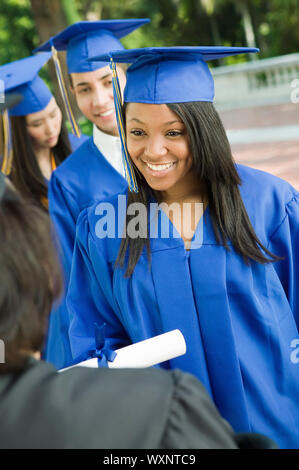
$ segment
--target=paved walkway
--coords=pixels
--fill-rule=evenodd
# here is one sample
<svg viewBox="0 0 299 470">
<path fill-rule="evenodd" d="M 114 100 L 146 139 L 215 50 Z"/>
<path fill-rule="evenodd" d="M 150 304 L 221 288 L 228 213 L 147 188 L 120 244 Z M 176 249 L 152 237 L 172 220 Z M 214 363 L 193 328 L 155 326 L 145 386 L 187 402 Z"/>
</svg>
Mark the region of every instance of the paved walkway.
<svg viewBox="0 0 299 470">
<path fill-rule="evenodd" d="M 236 161 L 240 163 L 272 173 L 288 181 L 299 190 L 299 104 L 286 103 L 288 104 L 232 110 L 219 112 L 221 117 L 231 144 L 233 154 Z"/>
</svg>

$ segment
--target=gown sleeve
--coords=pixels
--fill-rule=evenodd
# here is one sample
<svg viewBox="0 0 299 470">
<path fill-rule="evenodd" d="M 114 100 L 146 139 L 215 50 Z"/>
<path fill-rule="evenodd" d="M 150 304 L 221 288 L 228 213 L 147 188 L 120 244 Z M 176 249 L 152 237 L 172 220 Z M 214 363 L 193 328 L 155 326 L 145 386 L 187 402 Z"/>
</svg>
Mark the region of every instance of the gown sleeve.
<svg viewBox="0 0 299 470">
<path fill-rule="evenodd" d="M 131 343 L 117 315 L 118 308 L 113 297 L 112 278 L 111 268 L 105 258 L 90 235 L 87 208 L 81 212 L 78 219 L 75 245 L 73 255 L 71 273 L 66 300 L 70 321 L 69 335 L 73 358 L 77 361 L 82 360 L 90 356 L 89 352 L 95 350 L 95 333 L 94 322 L 100 326 L 106 323 L 105 332 L 105 347 L 114 350 L 127 345 Z"/>
<path fill-rule="evenodd" d="M 53 226 L 54 238 L 61 263 L 64 282 L 64 291 L 66 292 L 69 279 L 76 227 L 76 219 L 79 212 L 79 207 L 71 194 L 67 191 L 53 172 L 49 186 L 49 212 Z M 52 363 L 59 369 L 71 365 L 73 361 L 69 340 L 68 329 L 69 331 L 69 316 L 66 304 L 65 294 L 61 299 L 58 305 L 53 307 L 50 315 L 46 342 L 43 354 L 43 358 Z"/>
<path fill-rule="evenodd" d="M 168 449 L 214 449 L 219 448 L 232 449 L 237 448 L 234 432 L 228 422 L 221 418 L 220 414 L 211 400 L 202 384 L 192 375 L 176 370 L 172 372 L 174 382 L 174 389 L 172 399 L 170 403 L 167 422 L 161 442 L 161 448 Z"/>
<path fill-rule="evenodd" d="M 72 256 L 74 244 L 76 227 L 76 220 L 79 213 L 79 208 L 77 203 L 71 194 L 67 191 L 56 177 L 54 171 L 50 180 L 49 191 L 49 213 L 54 226 L 56 235 L 61 249 L 61 259 L 66 280 L 69 278 Z"/>
<path fill-rule="evenodd" d="M 299 196 L 297 193 L 286 205 L 284 218 L 271 236 L 268 248 L 271 252 L 279 256 L 283 257 L 283 259 L 274 263 L 274 267 L 278 275 L 287 297 L 297 325 L 298 330 L 299 328 L 299 244 Z"/>
</svg>

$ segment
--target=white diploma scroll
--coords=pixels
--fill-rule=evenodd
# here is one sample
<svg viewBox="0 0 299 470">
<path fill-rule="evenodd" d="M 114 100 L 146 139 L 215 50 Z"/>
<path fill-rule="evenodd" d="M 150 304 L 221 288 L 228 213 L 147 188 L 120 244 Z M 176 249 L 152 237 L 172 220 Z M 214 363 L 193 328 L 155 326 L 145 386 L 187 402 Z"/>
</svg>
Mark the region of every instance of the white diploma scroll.
<svg viewBox="0 0 299 470">
<path fill-rule="evenodd" d="M 169 332 L 168 332 L 134 344 L 128 346 L 115 351 L 118 354 L 113 362 L 108 362 L 109 368 L 147 368 L 182 355 L 186 353 L 186 344 L 182 333 L 178 330 L 174 330 Z"/>
<path fill-rule="evenodd" d="M 115 351 L 117 354 L 113 362 L 108 362 L 108 367 L 117 369 L 120 368 L 147 368 L 182 355 L 186 354 L 186 345 L 185 340 L 181 332 L 177 329 L 151 338 L 140 342 L 135 343 Z M 98 368 L 98 358 L 93 358 L 62 370 L 63 371 L 76 366 Z"/>
</svg>

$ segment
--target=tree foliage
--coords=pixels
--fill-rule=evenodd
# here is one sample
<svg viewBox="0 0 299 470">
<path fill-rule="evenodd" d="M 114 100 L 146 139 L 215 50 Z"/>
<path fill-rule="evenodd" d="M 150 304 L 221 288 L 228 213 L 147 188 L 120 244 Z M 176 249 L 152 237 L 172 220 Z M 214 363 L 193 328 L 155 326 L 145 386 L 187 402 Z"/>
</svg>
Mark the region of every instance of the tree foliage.
<svg viewBox="0 0 299 470">
<path fill-rule="evenodd" d="M 0 5 L 0 63 L 2 64 L 25 57 L 30 54 L 34 46 L 38 41 L 38 36 L 33 19 L 30 2 L 27 0 L 1 0 Z"/>
<path fill-rule="evenodd" d="M 125 47 L 143 47 L 153 45 L 213 45 L 221 41 L 221 45 L 242 46 L 248 43 L 248 30 L 252 34 L 256 45 L 262 49 L 258 57 L 269 57 L 299 51 L 299 0 L 158 0 L 50 0 L 0 0 L 0 63 L 4 63 L 27 56 L 42 41 L 41 32 L 52 31 L 54 35 L 62 26 L 61 17 L 65 26 L 80 19 L 87 20 L 149 17 L 152 22 L 123 39 Z M 50 15 L 48 28 L 41 28 L 36 17 L 37 4 L 41 5 L 45 16 L 49 7 L 54 14 Z M 241 59 L 233 57 L 227 61 L 237 61 Z M 244 22 L 246 15 L 247 21 L 247 34 Z"/>
<path fill-rule="evenodd" d="M 262 50 L 255 58 L 271 57 L 299 51 L 299 0 L 0 0 L 0 65 L 15 60 L 31 55 L 33 49 L 71 23 L 81 20 L 136 18 L 150 18 L 151 22 L 122 39 L 124 46 L 130 48 L 153 46 L 194 45 L 211 45 L 238 46 L 255 45 Z M 48 66 L 42 69 L 41 75 L 50 85 L 63 109 L 51 60 Z M 251 59 L 246 55 L 225 58 L 221 64 L 230 64 Z M 69 97 L 77 118 L 79 115 L 74 100 L 71 95 Z M 91 133 L 90 123 L 83 122 L 83 131 Z M 219 62 L 210 64 L 214 66 L 220 64 Z"/>
</svg>

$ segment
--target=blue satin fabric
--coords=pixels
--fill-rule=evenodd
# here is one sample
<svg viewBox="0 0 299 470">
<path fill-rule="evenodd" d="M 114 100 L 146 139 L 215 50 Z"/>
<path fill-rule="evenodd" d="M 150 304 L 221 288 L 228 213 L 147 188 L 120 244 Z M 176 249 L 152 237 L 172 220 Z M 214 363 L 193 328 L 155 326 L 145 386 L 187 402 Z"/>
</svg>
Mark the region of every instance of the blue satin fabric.
<svg viewBox="0 0 299 470">
<path fill-rule="evenodd" d="M 90 137 L 56 169 L 52 176 L 49 187 L 49 211 L 55 230 L 60 248 L 60 257 L 63 269 L 65 286 L 67 286 L 70 274 L 71 262 L 75 237 L 77 219 L 81 210 L 88 206 L 95 200 L 105 198 L 110 195 L 123 191 L 127 186 L 125 179 L 113 168 L 93 143 L 92 137 Z M 69 326 L 69 319 L 64 296 L 59 305 L 54 308 L 50 316 L 47 341 L 44 354 L 46 360 L 52 363 L 59 369 L 74 363 L 70 348 L 68 332 Z"/>
<path fill-rule="evenodd" d="M 107 66 L 107 61 L 103 62 L 95 61 L 87 61 L 100 53 L 107 53 L 114 50 L 121 50 L 124 48 L 119 39 L 129 34 L 146 23 L 150 22 L 150 19 L 137 19 L 106 20 L 96 21 L 81 21 L 71 25 L 51 38 L 40 46 L 34 50 L 34 52 L 47 51 L 51 51 L 52 45 L 58 50 L 66 50 L 66 60 L 69 73 L 76 73 L 89 72 Z"/>
<path fill-rule="evenodd" d="M 281 448 L 299 447 L 299 361 L 292 360 L 294 340 L 298 339 L 298 310 L 299 224 L 298 193 L 287 183 L 269 174 L 238 165 L 238 171 L 243 183 L 240 189 L 247 212 L 258 237 L 269 250 L 286 258 L 281 261 L 264 265 L 252 262 L 247 267 L 231 245 L 229 252 L 215 241 L 208 207 L 204 215 L 202 247 L 190 251 L 188 261 L 182 239 L 173 237 L 151 239 L 152 264 L 149 270 L 146 253 L 142 255 L 131 278 L 124 278 L 124 269 L 113 268 L 121 241 L 116 238 L 100 239 L 94 234 L 100 217 L 96 215 L 96 204 L 83 211 L 78 220 L 77 235 L 67 301 L 71 321 L 70 340 L 74 357 L 95 348 L 93 322 L 106 322 L 106 344 L 112 350 L 178 328 L 184 335 L 187 346 L 187 354 L 162 364 L 162 368 L 171 369 L 178 368 L 195 375 L 203 383 L 221 413 L 238 432 L 255 431 L 273 438 Z M 118 206 L 114 198 L 109 201 Z M 163 214 L 158 223 L 163 224 Z"/>
<path fill-rule="evenodd" d="M 93 358 L 93 357 L 98 359 L 98 367 L 108 367 L 108 361 L 113 362 L 117 356 L 116 352 L 106 347 L 105 342 L 106 335 L 105 334 L 105 323 L 100 326 L 96 323 L 94 324 L 95 336 L 95 341 L 96 349 L 90 352 L 89 356 Z"/>
<path fill-rule="evenodd" d="M 9 109 L 9 116 L 23 116 L 43 110 L 48 104 L 53 96 L 45 82 L 39 77 L 38 73 L 44 65 L 51 57 L 51 53 L 44 52 L 44 53 L 38 55 L 34 55 L 5 64 L 0 66 L 0 80 L 3 81 L 5 93 L 9 95 L 11 94 L 18 93 L 22 96 L 22 100 L 17 104 Z"/>
<path fill-rule="evenodd" d="M 89 136 L 88 136 L 84 134 L 81 134 L 80 138 L 71 133 L 68 133 L 68 135 L 72 151 L 73 153 L 79 147 L 87 140 L 89 139 Z"/>
<path fill-rule="evenodd" d="M 117 50 L 112 48 L 107 52 L 102 52 L 99 47 L 95 55 L 90 54 L 89 60 L 110 62 L 111 58 L 114 63 L 125 63 L 130 64 L 127 70 L 127 81 L 124 93 L 124 102 L 162 104 L 202 101 L 214 102 L 214 79 L 206 62 L 234 55 L 260 52 L 257 48 L 240 47 L 196 46 L 175 46 L 173 47 L 149 47 L 133 49 Z"/>
<path fill-rule="evenodd" d="M 42 359 L 50 361 L 52 356 L 49 350 L 52 346 L 53 339 L 49 338 L 57 338 L 57 345 L 58 343 L 58 339 L 60 334 L 59 327 L 59 323 L 52 320 L 60 317 L 60 306 L 61 300 L 54 303 L 49 319 L 49 325 L 46 342 L 44 347 L 44 351 L 42 353 Z M 78 137 L 71 133 L 68 133 L 68 136 L 72 151 L 73 152 L 83 144 L 89 137 L 83 134 L 79 137 Z M 49 189 L 50 182 L 49 180 L 45 179 L 45 181 Z M 63 344 L 59 346 L 59 350 L 63 351 Z M 54 234 L 54 238 L 56 242 L 56 234 Z"/>
</svg>

